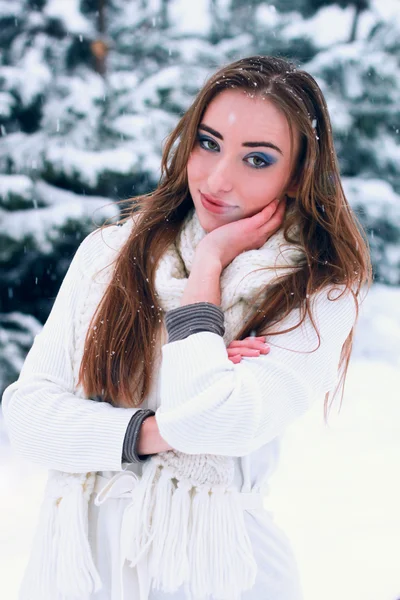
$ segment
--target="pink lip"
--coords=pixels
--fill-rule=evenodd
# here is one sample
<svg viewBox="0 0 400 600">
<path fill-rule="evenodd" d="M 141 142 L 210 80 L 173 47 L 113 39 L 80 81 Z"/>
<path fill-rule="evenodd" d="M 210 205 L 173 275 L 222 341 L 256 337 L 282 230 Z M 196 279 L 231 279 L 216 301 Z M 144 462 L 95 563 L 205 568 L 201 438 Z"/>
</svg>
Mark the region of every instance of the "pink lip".
<svg viewBox="0 0 400 600">
<path fill-rule="evenodd" d="M 200 192 L 200 195 L 203 206 L 209 211 L 214 213 L 221 214 L 225 213 L 236 207 L 225 204 L 219 201 L 215 200 L 211 197 Z"/>
</svg>

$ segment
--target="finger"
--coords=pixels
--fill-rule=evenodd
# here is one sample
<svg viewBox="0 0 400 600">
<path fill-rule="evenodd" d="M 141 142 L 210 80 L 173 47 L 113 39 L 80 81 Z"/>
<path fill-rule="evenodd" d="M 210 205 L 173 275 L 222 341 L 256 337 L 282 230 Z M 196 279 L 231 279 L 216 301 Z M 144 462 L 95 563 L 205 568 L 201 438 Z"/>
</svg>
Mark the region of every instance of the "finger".
<svg viewBox="0 0 400 600">
<path fill-rule="evenodd" d="M 287 205 L 286 198 L 282 198 L 278 203 L 274 216 L 277 215 L 279 215 L 283 217 L 285 212 L 286 206 Z"/>
<path fill-rule="evenodd" d="M 282 224 L 284 216 L 285 210 L 285 202 L 282 200 L 279 204 L 274 213 L 269 220 L 265 223 L 265 227 L 267 231 L 274 231 L 279 228 Z"/>
<path fill-rule="evenodd" d="M 235 356 L 235 355 L 246 356 L 259 356 L 261 351 L 253 348 L 236 348 L 234 349 L 228 349 L 228 357 Z"/>
<path fill-rule="evenodd" d="M 228 352 L 228 357 L 230 357 L 238 355 L 242 356 L 247 354 L 248 353 L 253 353 L 253 355 L 259 355 L 260 351 L 252 348 L 235 348 L 233 349 L 228 349 L 227 354 Z"/>
<path fill-rule="evenodd" d="M 228 352 L 228 357 L 231 355 L 240 354 L 240 356 L 245 357 L 243 356 L 250 357 L 256 357 L 260 356 L 261 352 L 259 349 L 249 348 L 240 348 L 229 351 Z"/>
<path fill-rule="evenodd" d="M 242 357 L 239 355 L 234 355 L 236 356 L 228 357 L 231 362 L 235 364 L 241 363 L 240 362 Z"/>
<path fill-rule="evenodd" d="M 270 220 L 276 211 L 279 203 L 277 197 L 260 211 L 251 218 L 254 219 L 255 224 L 260 227 Z"/>
<path fill-rule="evenodd" d="M 273 213 L 270 220 L 274 218 L 279 216 L 283 216 L 284 212 L 285 212 L 286 202 L 285 198 L 280 199 L 282 200 L 277 199 L 272 203 L 272 207 Z"/>
<path fill-rule="evenodd" d="M 259 349 L 270 346 L 264 342 L 265 338 L 248 337 L 243 340 L 237 340 L 232 342 L 228 347 L 234 349 L 246 347 L 254 348 Z"/>
<path fill-rule="evenodd" d="M 258 336 L 250 335 L 243 339 L 243 341 L 248 340 L 254 340 L 261 341 L 265 343 L 267 340 L 267 336 Z"/>
<path fill-rule="evenodd" d="M 243 345 L 262 342 L 263 344 L 266 340 L 266 336 L 249 336 L 241 340 L 233 340 L 229 345 L 229 347 L 239 347 Z"/>
<path fill-rule="evenodd" d="M 230 349 L 228 349 L 228 355 L 230 356 L 239 353 L 243 356 L 246 352 L 259 353 L 257 354 L 247 354 L 253 356 L 253 355 L 266 354 L 270 352 L 270 347 L 263 344 L 258 347 L 248 347 L 250 346 L 244 347 L 238 347 Z"/>
<path fill-rule="evenodd" d="M 270 347 L 264 346 L 258 348 L 242 347 L 238 348 L 228 349 L 228 356 L 231 356 L 237 354 L 241 354 L 242 356 L 246 355 L 247 356 L 258 356 L 261 354 L 268 354 L 270 351 Z"/>
</svg>

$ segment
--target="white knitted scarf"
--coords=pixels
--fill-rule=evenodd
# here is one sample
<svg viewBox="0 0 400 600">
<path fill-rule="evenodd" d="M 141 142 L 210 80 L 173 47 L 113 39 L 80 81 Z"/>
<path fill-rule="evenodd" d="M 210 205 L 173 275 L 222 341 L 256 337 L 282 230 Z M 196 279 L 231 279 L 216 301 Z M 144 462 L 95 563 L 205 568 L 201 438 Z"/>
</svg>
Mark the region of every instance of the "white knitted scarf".
<svg viewBox="0 0 400 600">
<path fill-rule="evenodd" d="M 238 490 L 233 487 L 234 458 L 210 455 L 189 455 L 174 450 L 155 455 L 144 464 L 142 477 L 136 479 L 131 501 L 124 512 L 121 530 L 121 546 L 123 555 L 132 568 L 146 556 L 152 588 L 172 593 L 184 584 L 191 598 L 205 599 L 210 595 L 219 600 L 233 600 L 254 585 L 257 567 L 246 528 Z M 20 600 L 42 599 L 84 600 L 103 586 L 93 560 L 87 536 L 88 526 L 88 503 L 96 482 L 96 473 L 74 474 L 52 471 L 50 475 L 31 557 L 22 585 Z M 221 307 L 224 311 L 225 325 L 224 341 L 226 345 L 235 339 L 243 324 L 258 308 L 253 299 L 280 277 L 292 271 L 305 257 L 297 246 L 288 245 L 280 229 L 260 249 L 247 251 L 237 256 L 224 270 L 221 276 Z M 193 209 L 186 218 L 176 240 L 163 256 L 157 268 L 155 284 L 161 308 L 165 311 L 178 307 L 190 273 L 197 245 L 206 234 Z M 110 269 L 103 272 L 103 284 L 81 310 L 81 321 L 76 343 L 81 346 L 76 352 L 74 371 L 78 373 L 84 339 L 95 302 L 99 301 L 112 274 Z"/>
</svg>

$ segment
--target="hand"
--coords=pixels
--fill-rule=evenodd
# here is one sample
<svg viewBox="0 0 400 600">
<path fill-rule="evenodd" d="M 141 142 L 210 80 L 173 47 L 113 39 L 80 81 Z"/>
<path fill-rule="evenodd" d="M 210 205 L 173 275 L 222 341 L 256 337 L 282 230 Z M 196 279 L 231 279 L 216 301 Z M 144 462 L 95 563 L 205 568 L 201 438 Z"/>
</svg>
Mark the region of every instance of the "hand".
<svg viewBox="0 0 400 600">
<path fill-rule="evenodd" d="M 198 245 L 196 251 L 196 256 L 205 254 L 209 258 L 218 261 L 223 269 L 238 255 L 247 250 L 256 249 L 260 248 L 282 225 L 286 203 L 284 199 L 279 201 L 276 199 L 253 216 L 244 218 L 221 226 L 208 233 Z"/>
<path fill-rule="evenodd" d="M 228 359 L 235 364 L 239 363 L 243 357 L 256 357 L 261 355 L 259 354 L 268 354 L 270 351 L 270 346 L 265 343 L 266 337 L 264 336 L 255 337 L 251 336 L 241 340 L 235 340 L 227 347 Z"/>
<path fill-rule="evenodd" d="M 139 455 L 143 455 L 154 454 L 171 450 L 172 448 L 160 435 L 157 422 L 155 416 L 145 418 L 140 428 L 137 441 L 136 450 Z"/>
</svg>

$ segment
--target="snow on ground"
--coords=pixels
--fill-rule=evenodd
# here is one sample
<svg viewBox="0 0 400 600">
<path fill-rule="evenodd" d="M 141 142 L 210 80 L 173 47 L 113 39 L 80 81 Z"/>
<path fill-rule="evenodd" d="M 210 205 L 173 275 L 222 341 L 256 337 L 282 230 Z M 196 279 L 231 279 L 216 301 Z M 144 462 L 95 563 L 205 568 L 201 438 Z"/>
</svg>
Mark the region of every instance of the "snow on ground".
<svg viewBox="0 0 400 600">
<path fill-rule="evenodd" d="M 398 551 L 400 535 L 400 488 L 397 475 L 400 462 L 400 404 L 398 391 L 400 384 L 400 289 L 375 285 L 363 305 L 342 407 L 338 415 L 339 400 L 333 406 L 329 418 L 329 428 L 324 423 L 322 402 L 288 428 L 282 447 L 281 463 L 271 480 L 270 492 L 264 505 L 275 514 L 275 520 L 290 538 L 296 554 L 302 579 L 305 600 L 398 600 L 400 596 L 400 577 Z M 1 597 L 7 600 L 17 600 L 17 588 L 26 562 L 45 483 L 46 471 L 16 458 L 8 443 L 3 423 L 0 419 L 0 569 L 2 585 Z"/>
<path fill-rule="evenodd" d="M 278 471 L 272 477 L 270 498 L 265 500 L 267 507 L 274 512 L 276 521 L 289 535 L 297 557 L 306 600 L 336 600 L 340 598 L 351 600 L 397 600 L 400 596 L 400 577 L 398 547 L 400 535 L 400 488 L 397 475 L 400 462 L 400 443 L 399 439 L 400 405 L 398 394 L 400 380 L 399 369 L 376 360 L 354 360 L 350 368 L 341 412 L 332 411 L 329 420 L 329 430 L 323 423 L 320 407 L 310 412 L 288 430 Z"/>
</svg>

